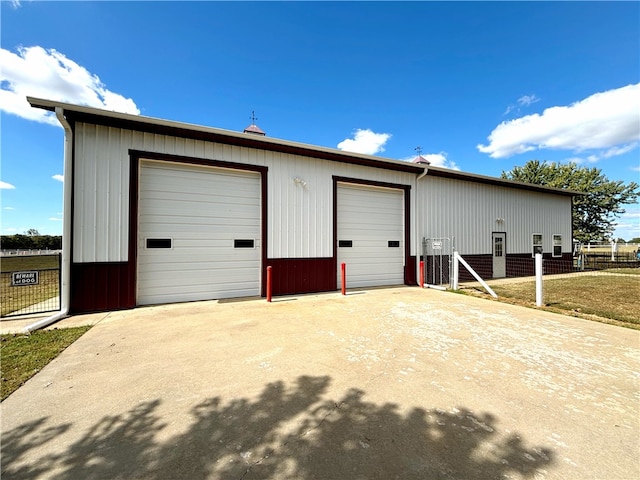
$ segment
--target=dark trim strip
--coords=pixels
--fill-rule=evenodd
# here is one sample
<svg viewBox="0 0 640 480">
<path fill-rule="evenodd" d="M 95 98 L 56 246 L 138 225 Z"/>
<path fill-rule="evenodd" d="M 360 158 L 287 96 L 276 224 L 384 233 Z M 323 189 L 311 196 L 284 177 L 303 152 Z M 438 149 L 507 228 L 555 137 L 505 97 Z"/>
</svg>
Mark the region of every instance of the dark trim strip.
<svg viewBox="0 0 640 480">
<path fill-rule="evenodd" d="M 411 190 L 409 185 L 404 190 L 405 238 L 405 256 L 404 275 L 405 285 L 416 285 L 415 276 L 415 263 L 411 262 L 410 248 L 411 242 L 411 207 L 410 196 Z"/>
<path fill-rule="evenodd" d="M 141 132 L 173 136 L 221 143 L 309 157 L 388 170 L 420 174 L 428 169 L 430 176 L 444 177 L 477 183 L 482 183 L 512 188 L 536 191 L 569 196 L 584 195 L 584 193 L 553 188 L 452 170 L 440 167 L 428 166 L 385 158 L 348 153 L 316 146 L 259 136 L 172 121 L 126 114 L 66 103 L 27 97 L 28 102 L 34 107 L 52 111 L 57 107 L 63 108 L 66 118 L 70 121 L 78 121 L 96 125 L 127 129 Z"/>
<path fill-rule="evenodd" d="M 138 214 L 139 192 L 139 170 L 140 158 L 130 151 L 129 200 L 129 240 L 128 270 L 129 286 L 132 290 L 130 293 L 134 301 L 134 305 L 137 305 L 137 255 L 138 233 Z"/>
<path fill-rule="evenodd" d="M 347 177 L 337 176 L 334 175 L 333 178 L 334 182 L 338 182 L 352 184 L 367 186 L 373 186 L 385 188 L 398 189 L 405 190 L 410 190 L 411 186 L 409 185 L 392 183 L 376 181 L 364 179 L 360 179 Z"/>
<path fill-rule="evenodd" d="M 147 152 L 133 149 L 129 149 L 129 155 L 139 159 L 156 160 L 177 163 L 199 165 L 239 170 L 263 173 L 268 171 L 268 167 L 264 166 L 247 164 L 217 160 L 211 160 L 202 158 L 152 152 Z"/>
<path fill-rule="evenodd" d="M 427 177 L 435 177 L 448 178 L 456 181 L 490 185 L 507 188 L 511 188 L 521 190 L 533 191 L 539 193 L 546 193 L 554 195 L 568 196 L 572 197 L 576 196 L 585 195 L 583 193 L 558 189 L 551 187 L 546 187 L 542 185 L 532 184 L 503 179 L 495 177 L 490 177 L 452 170 L 441 167 L 429 167 Z"/>
</svg>

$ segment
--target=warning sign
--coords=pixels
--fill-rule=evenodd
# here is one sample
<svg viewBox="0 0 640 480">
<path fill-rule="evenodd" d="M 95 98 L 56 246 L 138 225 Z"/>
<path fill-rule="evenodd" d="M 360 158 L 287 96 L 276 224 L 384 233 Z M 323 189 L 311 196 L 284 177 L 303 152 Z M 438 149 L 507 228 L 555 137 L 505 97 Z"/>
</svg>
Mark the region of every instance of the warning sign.
<svg viewBox="0 0 640 480">
<path fill-rule="evenodd" d="M 435 250 L 441 250 L 442 248 L 442 241 L 440 240 L 433 240 L 432 243 L 432 249 Z"/>
<path fill-rule="evenodd" d="M 25 272 L 12 272 L 12 276 L 11 283 L 12 286 L 18 286 L 37 285 L 39 282 L 39 271 L 27 271 Z"/>
</svg>

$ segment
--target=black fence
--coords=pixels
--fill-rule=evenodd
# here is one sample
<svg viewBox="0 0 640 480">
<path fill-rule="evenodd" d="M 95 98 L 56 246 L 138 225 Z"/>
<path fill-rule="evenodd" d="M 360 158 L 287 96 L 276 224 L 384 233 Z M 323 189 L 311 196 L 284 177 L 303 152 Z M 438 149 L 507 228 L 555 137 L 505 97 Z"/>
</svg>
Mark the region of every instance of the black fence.
<svg viewBox="0 0 640 480">
<path fill-rule="evenodd" d="M 640 261 L 635 253 L 627 252 L 621 253 L 614 253 L 613 256 L 609 253 L 592 253 L 586 254 L 581 257 L 577 257 L 576 261 L 577 267 L 587 270 L 599 270 L 619 268 L 636 268 L 640 267 Z"/>
<path fill-rule="evenodd" d="M 0 264 L 1 270 L 0 279 L 1 317 L 5 317 L 41 313 L 59 310 L 60 306 L 61 264 L 61 254 L 53 255 L 12 255 L 0 257 Z"/>
</svg>

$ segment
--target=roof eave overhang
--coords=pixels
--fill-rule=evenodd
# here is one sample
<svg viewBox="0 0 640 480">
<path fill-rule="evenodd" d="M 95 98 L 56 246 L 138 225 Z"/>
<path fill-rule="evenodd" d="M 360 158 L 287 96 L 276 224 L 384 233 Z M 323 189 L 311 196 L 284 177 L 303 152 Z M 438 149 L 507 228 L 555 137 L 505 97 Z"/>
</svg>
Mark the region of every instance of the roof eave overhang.
<svg viewBox="0 0 640 480">
<path fill-rule="evenodd" d="M 59 107 L 63 109 L 66 118 L 71 122 L 80 122 L 127 129 L 214 142 L 321 159 L 344 163 L 416 174 L 421 174 L 428 170 L 428 175 L 499 186 L 568 196 L 583 195 L 583 193 L 474 174 L 380 157 L 349 152 L 279 139 L 216 128 L 106 110 L 31 97 L 26 97 L 32 107 L 52 111 Z"/>
<path fill-rule="evenodd" d="M 440 167 L 429 167 L 429 175 L 432 176 L 456 179 L 504 187 L 516 188 L 521 190 L 525 190 L 539 192 L 543 192 L 568 196 L 581 196 L 585 193 L 570 190 L 544 186 L 494 177 L 485 176 L 477 174 L 456 171 Z"/>
<path fill-rule="evenodd" d="M 401 161 L 360 154 L 268 137 L 191 124 L 183 123 L 155 118 L 110 111 L 41 99 L 29 97 L 27 99 L 32 107 L 53 111 L 58 107 L 62 108 L 70 121 L 117 127 L 146 132 L 155 133 L 216 142 L 265 150 L 298 155 L 377 168 L 381 168 L 410 173 L 423 173 L 424 167 Z"/>
</svg>

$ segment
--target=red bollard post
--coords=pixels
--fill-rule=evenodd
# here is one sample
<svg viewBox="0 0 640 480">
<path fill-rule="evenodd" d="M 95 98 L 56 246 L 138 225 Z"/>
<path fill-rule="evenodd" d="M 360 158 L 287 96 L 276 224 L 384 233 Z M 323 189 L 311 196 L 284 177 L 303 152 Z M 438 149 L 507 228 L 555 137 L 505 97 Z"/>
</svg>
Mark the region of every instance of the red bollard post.
<svg viewBox="0 0 640 480">
<path fill-rule="evenodd" d="M 420 284 L 420 288 L 424 288 L 424 261 L 420 261 L 420 271 L 419 276 L 420 276 L 419 280 Z"/>
<path fill-rule="evenodd" d="M 342 282 L 341 291 L 342 295 L 346 295 L 346 265 L 345 263 L 341 263 L 341 284 Z"/>
<path fill-rule="evenodd" d="M 272 266 L 268 266 L 267 269 L 267 284 L 266 288 L 267 292 L 267 302 L 271 302 L 272 300 Z"/>
</svg>

